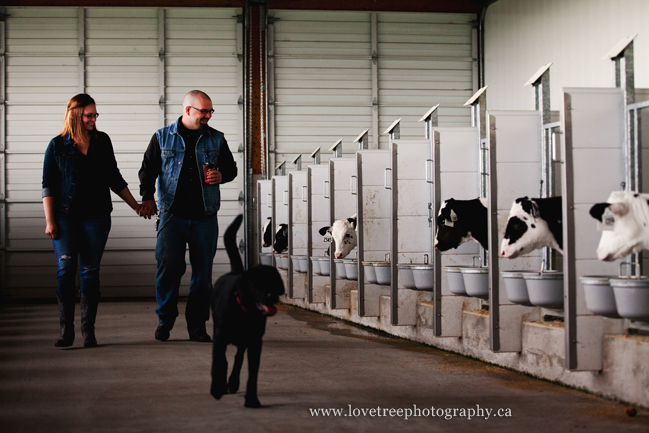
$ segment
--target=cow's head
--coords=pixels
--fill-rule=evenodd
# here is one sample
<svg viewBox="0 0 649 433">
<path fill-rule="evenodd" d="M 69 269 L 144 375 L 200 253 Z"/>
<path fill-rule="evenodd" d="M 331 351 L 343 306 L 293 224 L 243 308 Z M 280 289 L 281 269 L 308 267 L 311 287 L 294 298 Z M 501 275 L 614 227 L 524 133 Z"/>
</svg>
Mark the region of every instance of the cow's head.
<svg viewBox="0 0 649 433">
<path fill-rule="evenodd" d="M 267 247 L 271 246 L 272 238 L 272 218 L 268 217 L 262 226 L 262 238 L 263 240 L 262 247 Z"/>
<path fill-rule="evenodd" d="M 459 247 L 462 244 L 472 239 L 471 235 L 461 221 L 460 222 L 454 208 L 456 200 L 451 198 L 445 201 L 441 208 L 437 217 L 437 230 L 434 244 L 435 248 L 441 251 L 445 251 Z"/>
<path fill-rule="evenodd" d="M 328 241 L 327 237 L 330 236 L 335 243 L 336 250 L 335 248 L 334 258 L 341 259 L 345 257 L 356 247 L 357 243 L 356 225 L 357 220 L 355 215 L 344 220 L 336 220 L 333 225 L 329 227 L 324 227 L 319 230 L 319 233 L 325 237 L 325 241 Z"/>
<path fill-rule="evenodd" d="M 288 249 L 288 224 L 280 224 L 278 229 L 275 235 L 275 242 L 273 245 L 273 253 L 282 253 Z"/>
<path fill-rule="evenodd" d="M 612 261 L 623 258 L 630 254 L 640 252 L 643 248 L 644 240 L 647 234 L 647 227 L 640 220 L 629 203 L 625 202 L 617 202 L 613 203 L 599 203 L 594 205 L 590 210 L 590 215 L 601 222 L 610 229 L 602 231 L 600 241 L 597 250 L 597 256 L 599 260 L 606 261 Z M 639 204 L 644 206 L 644 202 Z"/>
<path fill-rule="evenodd" d="M 534 200 L 527 197 L 523 197 L 515 200 L 510 211 L 505 232 L 504 238 L 501 245 L 501 257 L 511 259 L 543 247 L 550 247 L 559 250 L 561 250 L 550 230 L 546 221 L 541 218 L 538 205 Z"/>
</svg>

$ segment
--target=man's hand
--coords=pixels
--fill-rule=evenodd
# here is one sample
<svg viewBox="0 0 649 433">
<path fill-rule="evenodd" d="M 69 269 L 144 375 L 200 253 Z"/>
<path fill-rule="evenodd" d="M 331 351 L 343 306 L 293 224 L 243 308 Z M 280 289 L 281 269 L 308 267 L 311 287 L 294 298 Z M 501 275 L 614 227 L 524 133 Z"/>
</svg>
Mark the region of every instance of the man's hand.
<svg viewBox="0 0 649 433">
<path fill-rule="evenodd" d="M 207 175 L 206 180 L 208 184 L 214 185 L 216 184 L 220 184 L 222 180 L 222 176 L 219 170 L 212 170 L 207 173 Z"/>
<path fill-rule="evenodd" d="M 151 219 L 151 216 L 156 214 L 158 212 L 155 200 L 143 200 L 142 205 L 138 213 L 138 215 L 147 219 Z"/>
</svg>

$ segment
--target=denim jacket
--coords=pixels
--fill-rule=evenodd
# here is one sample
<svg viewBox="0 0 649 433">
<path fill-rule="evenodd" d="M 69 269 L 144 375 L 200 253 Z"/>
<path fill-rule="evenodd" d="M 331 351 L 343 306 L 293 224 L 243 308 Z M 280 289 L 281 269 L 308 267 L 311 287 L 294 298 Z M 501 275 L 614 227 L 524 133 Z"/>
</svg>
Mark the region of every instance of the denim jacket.
<svg viewBox="0 0 649 433">
<path fill-rule="evenodd" d="M 66 213 L 70 211 L 70 205 L 74 196 L 77 179 L 77 173 L 75 169 L 75 157 L 79 151 L 71 137 L 58 135 L 51 140 L 46 150 L 44 160 L 42 186 L 42 197 L 54 196 L 56 200 L 56 210 Z M 93 154 L 96 158 L 99 169 L 97 176 L 97 188 L 109 187 L 115 193 L 121 192 L 127 185 L 118 168 L 110 138 L 107 134 L 94 130 L 91 134 L 91 146 L 93 146 Z"/>
<path fill-rule="evenodd" d="M 185 142 L 178 133 L 178 123 L 181 119 L 180 117 L 177 121 L 157 131 L 156 134 L 160 149 L 162 160 L 161 170 L 158 179 L 158 207 L 161 213 L 167 212 L 173 203 L 184 158 Z M 204 183 L 203 164 L 207 162 L 214 163 L 218 168 L 221 145 L 226 142 L 223 133 L 208 126 L 206 132 L 200 136 L 196 144 L 196 160 L 201 183 L 206 214 L 214 214 L 220 209 L 220 186 Z"/>
</svg>

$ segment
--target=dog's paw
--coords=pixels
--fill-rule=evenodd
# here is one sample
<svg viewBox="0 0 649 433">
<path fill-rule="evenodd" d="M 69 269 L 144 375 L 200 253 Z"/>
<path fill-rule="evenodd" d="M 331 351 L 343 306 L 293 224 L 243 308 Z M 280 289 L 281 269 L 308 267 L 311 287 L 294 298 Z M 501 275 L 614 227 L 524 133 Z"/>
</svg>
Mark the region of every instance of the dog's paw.
<svg viewBox="0 0 649 433">
<path fill-rule="evenodd" d="M 232 394 L 235 394 L 238 390 L 240 385 L 240 381 L 238 377 L 233 377 L 231 376 L 229 380 L 228 387 L 228 392 Z"/>
<path fill-rule="evenodd" d="M 220 399 L 223 395 L 227 393 L 227 383 L 223 382 L 219 384 L 216 384 L 213 383 L 210 390 L 210 394 L 216 399 Z"/>
<path fill-rule="evenodd" d="M 256 396 L 252 397 L 250 397 L 246 396 L 244 406 L 248 408 L 261 408 L 262 406 L 260 402 Z"/>
</svg>

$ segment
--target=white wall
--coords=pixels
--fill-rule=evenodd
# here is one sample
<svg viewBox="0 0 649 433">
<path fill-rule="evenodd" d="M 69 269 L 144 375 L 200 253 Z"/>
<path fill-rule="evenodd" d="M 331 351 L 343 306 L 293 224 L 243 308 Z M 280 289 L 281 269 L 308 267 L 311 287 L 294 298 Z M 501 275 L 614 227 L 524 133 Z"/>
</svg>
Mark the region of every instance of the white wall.
<svg viewBox="0 0 649 433">
<path fill-rule="evenodd" d="M 489 85 L 488 96 L 488 109 L 504 110 L 534 109 L 534 92 L 531 86 L 522 87 L 538 68 L 552 61 L 550 82 L 552 110 L 560 110 L 562 87 L 612 87 L 614 83 L 613 61 L 601 59 L 624 37 L 638 33 L 634 43 L 635 77 L 636 88 L 649 88 L 649 0 L 499 0 L 488 8 L 485 20 L 485 84 Z"/>
</svg>

